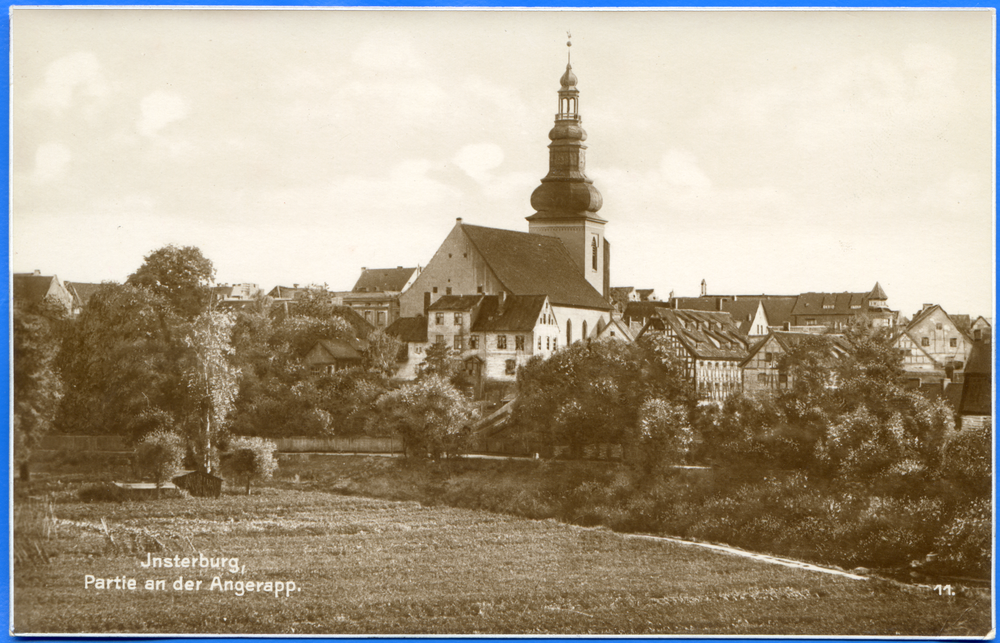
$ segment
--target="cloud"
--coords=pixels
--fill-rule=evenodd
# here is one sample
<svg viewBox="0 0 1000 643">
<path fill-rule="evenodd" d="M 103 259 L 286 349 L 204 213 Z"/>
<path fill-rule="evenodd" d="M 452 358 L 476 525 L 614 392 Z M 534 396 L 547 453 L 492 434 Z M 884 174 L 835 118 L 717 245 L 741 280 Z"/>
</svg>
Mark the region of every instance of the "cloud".
<svg viewBox="0 0 1000 643">
<path fill-rule="evenodd" d="M 89 52 L 77 52 L 60 58 L 54 61 L 47 67 L 43 83 L 31 95 L 31 102 L 55 113 L 60 114 L 68 109 L 77 98 L 101 100 L 107 96 L 109 88 L 96 55 Z"/>
<path fill-rule="evenodd" d="M 72 157 L 71 151 L 64 144 L 53 142 L 40 145 L 36 151 L 33 178 L 37 183 L 46 183 L 60 178 L 64 175 Z"/>
<path fill-rule="evenodd" d="M 171 123 L 185 118 L 190 111 L 187 101 L 179 95 L 161 90 L 158 90 L 144 97 L 140 105 L 141 115 L 137 123 L 137 129 L 141 135 L 148 137 L 154 137 L 165 127 Z"/>
<path fill-rule="evenodd" d="M 464 145 L 452 159 L 457 166 L 478 183 L 484 184 L 490 181 L 491 171 L 501 165 L 504 159 L 504 152 L 500 146 L 490 143 Z"/>
</svg>

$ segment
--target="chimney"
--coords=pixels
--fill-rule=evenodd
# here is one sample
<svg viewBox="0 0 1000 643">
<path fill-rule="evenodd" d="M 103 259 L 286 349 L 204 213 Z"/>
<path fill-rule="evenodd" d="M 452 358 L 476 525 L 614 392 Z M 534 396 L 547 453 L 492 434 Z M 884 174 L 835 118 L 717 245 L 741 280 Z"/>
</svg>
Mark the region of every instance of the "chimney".
<svg viewBox="0 0 1000 643">
<path fill-rule="evenodd" d="M 705 279 L 704 278 L 701 282 L 701 296 L 704 297 L 707 295 L 707 284 Z"/>
<path fill-rule="evenodd" d="M 721 312 L 723 309 L 724 298 L 718 298 L 717 301 L 717 310 Z"/>
<path fill-rule="evenodd" d="M 298 289 L 299 285 L 298 283 L 293 283 L 293 288 Z"/>
<path fill-rule="evenodd" d="M 37 269 L 33 271 L 33 276 L 41 276 L 41 274 L 40 270 L 37 270 Z"/>
<path fill-rule="evenodd" d="M 461 217 L 457 217 L 456 220 L 456 224 L 462 224 L 463 220 Z"/>
</svg>

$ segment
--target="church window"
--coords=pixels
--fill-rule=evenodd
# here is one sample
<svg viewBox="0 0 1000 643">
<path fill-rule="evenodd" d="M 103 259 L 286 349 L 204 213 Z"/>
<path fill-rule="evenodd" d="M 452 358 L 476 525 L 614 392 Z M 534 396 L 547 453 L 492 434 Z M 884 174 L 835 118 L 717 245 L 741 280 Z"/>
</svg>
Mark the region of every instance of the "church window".
<svg viewBox="0 0 1000 643">
<path fill-rule="evenodd" d="M 444 320 L 444 313 L 435 313 L 435 324 L 438 325 L 442 325 L 445 323 Z"/>
<path fill-rule="evenodd" d="M 496 343 L 498 349 L 507 349 L 507 340 L 506 335 L 498 335 Z"/>
<path fill-rule="evenodd" d="M 515 350 L 520 351 L 525 351 L 525 339 L 523 335 L 516 335 L 515 338 Z"/>
<path fill-rule="evenodd" d="M 572 339 L 572 324 L 571 320 L 567 320 L 566 331 L 567 341 L 567 345 L 571 344 L 573 340 Z"/>
<path fill-rule="evenodd" d="M 471 335 L 470 338 L 470 348 L 473 349 L 478 349 L 478 336 L 476 335 Z"/>
<path fill-rule="evenodd" d="M 515 374 L 516 370 L 516 359 L 508 359 L 505 363 L 505 372 L 507 375 L 511 375 Z"/>
<path fill-rule="evenodd" d="M 581 339 L 587 340 L 587 323 L 585 320 L 582 324 Z"/>
<path fill-rule="evenodd" d="M 462 326 L 463 324 L 463 314 L 461 313 L 455 313 L 454 316 L 454 324 L 457 326 Z"/>
<path fill-rule="evenodd" d="M 598 268 L 598 244 L 597 237 L 592 238 L 592 270 L 596 271 Z"/>
</svg>

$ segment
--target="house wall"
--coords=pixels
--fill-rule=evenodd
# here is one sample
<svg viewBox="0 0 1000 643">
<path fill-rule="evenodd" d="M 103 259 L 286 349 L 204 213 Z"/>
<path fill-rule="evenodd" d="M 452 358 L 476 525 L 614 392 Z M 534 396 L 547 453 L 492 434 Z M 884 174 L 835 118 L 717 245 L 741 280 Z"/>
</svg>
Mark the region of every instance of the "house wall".
<svg viewBox="0 0 1000 643">
<path fill-rule="evenodd" d="M 772 337 L 767 342 L 746 364 L 743 368 L 743 391 L 749 395 L 772 395 L 789 389 L 791 385 L 791 378 L 781 373 L 778 365 L 784 352 L 777 340 Z M 767 360 L 769 353 L 771 358 Z"/>
<path fill-rule="evenodd" d="M 553 305 L 553 310 L 560 329 L 560 346 L 564 346 L 582 339 L 583 322 L 587 322 L 587 338 L 592 339 L 597 338 L 600 330 L 610 322 L 610 312 L 601 311 L 590 309 L 575 308 Z M 571 342 L 567 338 L 567 322 L 571 323 L 572 333 Z"/>
<path fill-rule="evenodd" d="M 762 304 L 759 301 L 758 306 L 751 324 L 748 335 L 750 337 L 762 337 L 767 335 L 769 331 L 769 321 Z"/>
<path fill-rule="evenodd" d="M 400 316 L 410 317 L 424 314 L 424 296 L 429 293 L 431 305 L 451 290 L 451 294 L 459 295 L 484 294 L 499 294 L 502 290 L 502 286 L 497 278 L 462 230 L 461 225 L 456 225 L 410 287 L 399 296 Z"/>
<path fill-rule="evenodd" d="M 697 393 L 701 398 L 720 402 L 732 395 L 742 390 L 743 374 L 738 360 L 706 360 L 696 359 L 694 363 L 695 384 Z"/>
<path fill-rule="evenodd" d="M 962 367 L 954 370 L 952 381 L 961 381 L 961 377 L 972 349 L 972 344 L 958 329 L 943 310 L 937 308 L 925 318 L 909 326 L 905 333 L 913 344 L 921 349 L 911 349 L 912 362 L 908 362 L 908 356 L 904 355 L 904 370 L 921 376 L 924 382 L 930 375 L 947 377 L 943 369 L 951 363 L 960 362 Z M 937 364 L 929 364 L 920 358 L 920 352 L 928 354 Z"/>
</svg>

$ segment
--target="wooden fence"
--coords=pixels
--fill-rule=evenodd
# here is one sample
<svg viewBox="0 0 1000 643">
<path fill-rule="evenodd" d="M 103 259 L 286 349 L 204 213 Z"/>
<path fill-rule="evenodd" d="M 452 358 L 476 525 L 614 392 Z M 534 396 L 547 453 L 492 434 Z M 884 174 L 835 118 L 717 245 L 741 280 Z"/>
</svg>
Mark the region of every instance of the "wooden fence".
<svg viewBox="0 0 1000 643">
<path fill-rule="evenodd" d="M 317 438 L 298 437 L 271 439 L 276 443 L 278 452 L 285 453 L 320 452 L 327 453 L 401 453 L 403 449 L 402 441 L 397 438 L 377 438 L 361 436 L 357 437 Z M 77 452 L 127 452 L 133 449 L 119 436 L 106 436 L 47 435 L 42 438 L 38 449 L 56 451 L 63 450 Z"/>
<path fill-rule="evenodd" d="M 121 436 L 107 435 L 94 436 L 60 435 L 47 435 L 42 437 L 38 449 L 43 450 L 52 450 L 57 451 L 62 450 L 76 452 L 124 452 L 132 450 Z"/>
</svg>

